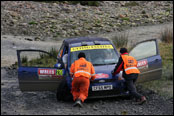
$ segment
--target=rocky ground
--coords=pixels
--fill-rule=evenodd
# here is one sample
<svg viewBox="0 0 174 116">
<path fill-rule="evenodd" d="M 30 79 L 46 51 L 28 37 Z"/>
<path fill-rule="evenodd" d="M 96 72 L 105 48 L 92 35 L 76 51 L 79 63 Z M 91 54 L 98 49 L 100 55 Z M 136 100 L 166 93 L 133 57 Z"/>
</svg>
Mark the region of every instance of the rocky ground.
<svg viewBox="0 0 174 116">
<path fill-rule="evenodd" d="M 3 34 L 1 37 L 1 115 L 20 115 L 24 114 L 29 115 L 40 115 L 66 115 L 70 114 L 75 115 L 81 114 L 82 115 L 100 115 L 123 115 L 127 114 L 134 115 L 173 115 L 173 97 L 169 99 L 161 96 L 156 92 L 149 90 L 145 90 L 140 86 L 138 86 L 138 91 L 146 96 L 148 100 L 146 104 L 141 105 L 137 105 L 130 99 L 115 98 L 109 99 L 111 98 L 89 100 L 85 101 L 84 108 L 72 107 L 73 102 L 62 102 L 56 100 L 56 94 L 53 92 L 26 92 L 22 93 L 19 88 L 17 76 L 17 70 L 9 65 L 13 64 L 17 60 L 16 53 L 16 49 L 37 49 L 48 50 L 53 46 L 59 48 L 63 38 L 77 36 L 95 35 L 110 38 L 116 33 L 122 31 L 129 31 L 129 40 L 138 41 L 154 38 L 158 38 L 160 32 L 163 27 L 168 26 L 173 29 L 173 1 L 157 1 L 159 2 L 151 1 L 137 1 L 133 4 L 128 1 L 102 1 L 98 7 L 83 6 L 79 4 L 75 5 L 71 5 L 66 2 L 55 2 L 51 3 L 27 1 L 1 1 L 1 34 Z"/>
<path fill-rule="evenodd" d="M 16 69 L 11 68 L 7 67 L 3 67 L 5 68 L 1 68 L 1 115 L 39 115 L 37 114 L 46 115 L 80 115 L 78 114 L 85 115 L 126 115 L 124 114 L 133 115 L 173 115 L 173 98 L 171 99 L 167 99 L 160 96 L 156 93 L 150 90 L 142 90 L 141 86 L 138 86 L 138 91 L 146 96 L 147 96 L 148 102 L 142 105 L 136 105 L 131 99 L 115 98 L 96 99 L 90 100 L 85 101 L 84 106 L 83 108 L 76 107 L 72 107 L 73 103 L 74 102 L 65 102 L 57 101 L 56 98 L 56 94 L 53 92 L 24 92 L 22 93 L 19 89 L 18 84 L 17 73 Z"/>
<path fill-rule="evenodd" d="M 67 2 L 52 2 L 52 3 L 28 1 L 1 1 L 1 34 L 24 35 L 35 36 L 37 40 L 43 40 L 46 38 L 50 37 L 53 39 L 58 39 L 68 37 L 76 36 L 89 35 L 101 33 L 106 33 L 116 31 L 120 31 L 126 29 L 130 27 L 135 27 L 145 25 L 152 25 L 167 22 L 173 21 L 173 1 L 135 1 L 137 2 L 131 1 L 101 1 L 99 7 L 93 6 L 84 6 L 79 4 L 75 5 L 72 5 Z"/>
</svg>

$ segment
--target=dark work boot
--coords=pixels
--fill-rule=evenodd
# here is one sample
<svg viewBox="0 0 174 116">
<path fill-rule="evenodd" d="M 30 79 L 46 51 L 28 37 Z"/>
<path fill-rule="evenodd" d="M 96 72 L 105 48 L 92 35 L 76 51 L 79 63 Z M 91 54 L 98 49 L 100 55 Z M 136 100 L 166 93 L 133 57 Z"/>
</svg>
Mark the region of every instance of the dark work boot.
<svg viewBox="0 0 174 116">
<path fill-rule="evenodd" d="M 144 96 L 142 96 L 141 99 L 138 104 L 141 105 L 146 102 L 146 97 Z"/>
<path fill-rule="evenodd" d="M 82 103 L 80 99 L 77 99 L 73 105 L 73 107 L 80 106 L 78 107 L 83 107 Z"/>
</svg>

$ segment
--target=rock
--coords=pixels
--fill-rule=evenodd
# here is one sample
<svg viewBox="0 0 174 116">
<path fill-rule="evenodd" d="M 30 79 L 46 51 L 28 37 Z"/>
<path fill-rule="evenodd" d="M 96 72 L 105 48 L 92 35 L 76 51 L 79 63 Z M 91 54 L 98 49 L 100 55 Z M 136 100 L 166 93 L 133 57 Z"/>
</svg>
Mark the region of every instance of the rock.
<svg viewBox="0 0 174 116">
<path fill-rule="evenodd" d="M 80 34 L 79 30 L 74 30 L 74 31 L 76 35 L 80 35 Z"/>
<path fill-rule="evenodd" d="M 98 110 L 97 106 L 95 104 L 93 107 L 93 110 Z"/>
<path fill-rule="evenodd" d="M 28 41 L 33 41 L 33 39 L 29 38 L 23 38 Z"/>
<path fill-rule="evenodd" d="M 19 26 L 27 26 L 29 24 L 25 23 L 20 23 Z"/>
<path fill-rule="evenodd" d="M 126 111 L 121 111 L 121 115 L 127 115 L 129 113 Z"/>
<path fill-rule="evenodd" d="M 35 36 L 34 41 L 40 41 L 41 39 L 42 38 L 36 37 Z"/>
<path fill-rule="evenodd" d="M 41 20 L 42 21 L 38 21 L 41 23 L 45 23 L 45 21 Z"/>
<path fill-rule="evenodd" d="M 142 17 L 145 18 L 149 18 L 149 15 L 147 14 L 143 14 Z"/>
<path fill-rule="evenodd" d="M 144 10 L 140 13 L 145 14 L 146 14 L 146 11 Z"/>
<path fill-rule="evenodd" d="M 12 11 L 10 11 L 10 15 L 13 17 L 18 17 L 20 15 L 16 12 Z"/>
<path fill-rule="evenodd" d="M 50 22 L 55 23 L 58 21 L 53 19 L 51 20 L 50 21 Z"/>
<path fill-rule="evenodd" d="M 15 19 L 12 19 L 12 23 L 15 24 L 19 21 Z"/>
<path fill-rule="evenodd" d="M 127 17 L 125 15 L 121 14 L 120 13 L 119 17 L 122 18 Z"/>
<path fill-rule="evenodd" d="M 136 23 L 131 23 L 132 26 L 136 26 Z"/>
</svg>

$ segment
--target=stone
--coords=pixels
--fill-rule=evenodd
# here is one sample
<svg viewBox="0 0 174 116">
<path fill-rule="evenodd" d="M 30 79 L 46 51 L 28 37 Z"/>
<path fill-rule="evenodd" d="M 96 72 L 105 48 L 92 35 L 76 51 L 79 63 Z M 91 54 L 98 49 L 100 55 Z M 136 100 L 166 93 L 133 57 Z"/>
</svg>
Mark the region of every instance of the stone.
<svg viewBox="0 0 174 116">
<path fill-rule="evenodd" d="M 42 38 L 36 37 L 35 36 L 34 41 L 40 41 L 41 39 Z"/>
</svg>

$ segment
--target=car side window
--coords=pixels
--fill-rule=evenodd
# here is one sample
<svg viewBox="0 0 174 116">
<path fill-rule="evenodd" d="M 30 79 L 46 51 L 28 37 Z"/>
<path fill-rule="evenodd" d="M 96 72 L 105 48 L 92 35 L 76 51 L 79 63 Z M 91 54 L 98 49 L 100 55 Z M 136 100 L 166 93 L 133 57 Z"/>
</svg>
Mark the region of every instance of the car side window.
<svg viewBox="0 0 174 116">
<path fill-rule="evenodd" d="M 49 68 L 54 67 L 54 65 L 56 62 L 56 58 L 53 56 L 47 53 L 36 51 L 22 51 L 21 53 L 20 51 L 20 56 L 21 66 L 26 67 L 51 67 Z"/>
<path fill-rule="evenodd" d="M 137 60 L 149 57 L 156 55 L 157 55 L 156 41 L 145 41 L 147 42 L 140 43 L 132 49 L 132 50 L 129 54 L 137 59 Z"/>
</svg>

